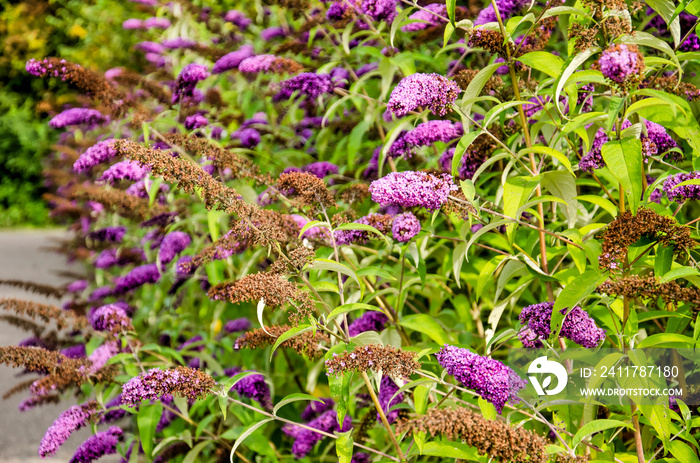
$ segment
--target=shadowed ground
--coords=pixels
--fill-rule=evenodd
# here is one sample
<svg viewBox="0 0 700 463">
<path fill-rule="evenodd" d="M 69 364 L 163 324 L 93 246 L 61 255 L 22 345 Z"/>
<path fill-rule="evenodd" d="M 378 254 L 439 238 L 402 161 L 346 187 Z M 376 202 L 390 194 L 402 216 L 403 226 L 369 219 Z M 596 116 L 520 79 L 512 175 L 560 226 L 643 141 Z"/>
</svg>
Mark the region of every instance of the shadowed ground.
<svg viewBox="0 0 700 463">
<path fill-rule="evenodd" d="M 0 399 L 0 463 L 68 462 L 76 449 L 92 432 L 88 429 L 84 429 L 74 434 L 62 447 L 55 457 L 42 461 L 38 456 L 39 443 L 48 427 L 59 414 L 75 402 L 71 396 L 58 405 L 46 405 L 24 412 L 19 413 L 17 405 L 28 396 L 26 392 L 16 394 L 7 400 Z M 64 232 L 57 230 L 45 231 L 22 230 L 18 231 L 0 231 L 0 279 L 19 279 L 60 286 L 68 281 L 56 275 L 56 271 L 67 270 L 81 271 L 80 267 L 72 268 L 67 265 L 63 256 L 41 249 L 43 247 L 53 245 L 52 241 L 67 236 Z M 0 322 L 0 345 L 13 345 L 30 335 L 25 332 Z M 21 380 L 14 376 L 20 371 L 0 365 L 0 395 Z M 0 286 L 0 297 L 14 297 L 48 303 L 56 304 L 56 301 L 48 300 L 36 295 L 11 288 Z M 103 457 L 100 462 L 110 463 L 119 461 L 118 456 Z"/>
</svg>

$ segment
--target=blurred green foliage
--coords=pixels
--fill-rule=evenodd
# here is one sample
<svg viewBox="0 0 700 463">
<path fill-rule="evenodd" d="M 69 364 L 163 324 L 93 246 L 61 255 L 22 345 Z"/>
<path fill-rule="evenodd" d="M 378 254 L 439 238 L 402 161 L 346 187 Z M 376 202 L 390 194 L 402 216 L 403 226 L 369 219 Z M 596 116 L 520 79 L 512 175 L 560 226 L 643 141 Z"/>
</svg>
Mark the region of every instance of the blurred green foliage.
<svg viewBox="0 0 700 463">
<path fill-rule="evenodd" d="M 33 57 L 39 59 L 47 56 L 59 56 L 91 68 L 104 69 L 125 64 L 130 61 L 131 45 L 137 40 L 129 32 L 121 30 L 121 23 L 134 15 L 134 4 L 113 0 L 84 1 L 78 0 L 28 0 L 21 2 L 0 0 L 0 227 L 25 226 L 42 226 L 48 224 L 48 212 L 41 198 L 43 192 L 42 163 L 57 135 L 47 125 L 49 107 L 55 109 L 74 98 L 60 82 L 47 83 L 26 74 L 25 62 Z"/>
</svg>

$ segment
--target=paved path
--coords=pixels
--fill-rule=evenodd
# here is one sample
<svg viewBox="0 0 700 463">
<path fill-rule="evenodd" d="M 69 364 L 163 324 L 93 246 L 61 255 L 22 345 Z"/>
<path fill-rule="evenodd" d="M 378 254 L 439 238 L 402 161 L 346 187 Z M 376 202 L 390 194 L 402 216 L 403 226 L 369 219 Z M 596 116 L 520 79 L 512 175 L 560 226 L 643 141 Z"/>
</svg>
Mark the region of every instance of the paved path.
<svg viewBox="0 0 700 463">
<path fill-rule="evenodd" d="M 74 434 L 61 448 L 59 452 L 54 458 L 47 460 L 39 459 L 37 451 L 39 443 L 48 427 L 59 414 L 71 405 L 75 403 L 74 399 L 68 399 L 57 405 L 46 405 L 20 413 L 17 406 L 27 395 L 26 391 L 13 396 L 7 400 L 0 399 L 0 463 L 68 462 L 79 444 L 92 434 L 89 429 L 84 429 Z M 66 284 L 66 280 L 56 275 L 57 271 L 70 269 L 63 256 L 40 249 L 45 246 L 51 246 L 54 240 L 66 237 L 65 233 L 59 230 L 42 231 L 32 230 L 0 231 L 0 279 L 19 279 L 54 285 Z M 13 345 L 27 337 L 27 333 L 0 322 L 0 345 Z M 14 376 L 19 370 L 13 369 L 0 365 L 0 396 L 20 380 Z M 56 303 L 48 301 L 39 296 L 11 288 L 0 286 L 0 297 L 15 297 L 42 302 Z M 103 463 L 120 461 L 117 457 L 99 459 Z M 78 266 L 71 270 L 78 271 L 82 269 Z"/>
</svg>

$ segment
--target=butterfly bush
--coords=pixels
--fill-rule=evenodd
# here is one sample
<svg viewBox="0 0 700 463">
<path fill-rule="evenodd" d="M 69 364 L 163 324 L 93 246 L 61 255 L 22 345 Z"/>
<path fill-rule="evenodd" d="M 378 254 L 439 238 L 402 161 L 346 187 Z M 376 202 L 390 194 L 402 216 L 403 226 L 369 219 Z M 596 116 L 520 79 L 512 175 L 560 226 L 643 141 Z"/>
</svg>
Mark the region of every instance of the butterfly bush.
<svg viewBox="0 0 700 463">
<path fill-rule="evenodd" d="M 552 1 L 417 2 L 389 0 L 287 0 L 259 5 L 205 1 L 108 0 L 79 6 L 87 37 L 51 49 L 60 56 L 27 56 L 26 85 L 44 93 L 35 111 L 55 140 L 44 162 L 44 192 L 53 220 L 68 231 L 64 240 L 46 244 L 73 264 L 64 284 L 55 287 L 7 279 L 0 283 L 48 297 L 46 304 L 18 298 L 0 299 L 1 320 L 28 332 L 16 346 L 0 347 L 0 363 L 19 368 L 20 378 L 4 397 L 19 396 L 20 413 L 59 403 L 61 411 L 38 445 L 40 457 L 51 457 L 80 428 L 89 434 L 71 460 L 83 463 L 116 453 L 125 461 L 448 461 L 459 459 L 546 463 L 691 461 L 698 450 L 693 434 L 698 391 L 674 392 L 658 407 L 628 401 L 580 403 L 536 394 L 535 378 L 546 388 L 553 381 L 511 361 L 515 358 L 603 355 L 597 349 L 616 349 L 624 355 L 643 347 L 694 347 L 700 292 L 697 281 L 700 162 L 697 9 L 693 2 Z M 669 388 L 694 386 L 690 355 L 674 361 L 685 377 L 666 378 Z M 578 360 L 562 363 L 572 381 L 584 381 Z M 99 44 L 99 53 L 75 52 L 72 43 Z"/>
</svg>

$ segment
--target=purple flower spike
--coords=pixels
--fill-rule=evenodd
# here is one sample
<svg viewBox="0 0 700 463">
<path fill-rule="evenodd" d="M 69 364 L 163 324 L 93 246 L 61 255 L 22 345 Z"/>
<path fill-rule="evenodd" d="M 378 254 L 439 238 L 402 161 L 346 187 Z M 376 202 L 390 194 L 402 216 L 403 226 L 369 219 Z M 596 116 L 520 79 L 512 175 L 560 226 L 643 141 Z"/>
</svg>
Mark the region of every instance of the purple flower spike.
<svg viewBox="0 0 700 463">
<path fill-rule="evenodd" d="M 338 419 L 336 410 L 328 410 L 320 416 L 309 423 L 308 426 L 325 432 L 332 433 L 336 431 L 345 432 L 351 428 L 351 420 L 350 416 L 346 415 L 341 428 L 338 424 Z M 302 458 L 312 451 L 315 445 L 325 437 L 318 433 L 306 429 L 302 429 L 296 433 L 296 440 L 292 447 L 292 453 L 297 458 Z"/>
<path fill-rule="evenodd" d="M 172 96 L 172 102 L 177 103 L 183 100 L 195 98 L 195 90 L 196 84 L 210 76 L 210 74 L 206 66 L 198 64 L 190 64 L 185 66 L 178 76 L 176 88 Z"/>
<path fill-rule="evenodd" d="M 145 284 L 157 282 L 160 278 L 160 273 L 156 264 L 152 263 L 136 267 L 124 276 L 118 278 L 115 285 L 114 294 L 125 294 Z"/>
<path fill-rule="evenodd" d="M 175 231 L 166 235 L 162 241 L 159 253 L 159 258 L 161 263 L 170 263 L 175 257 L 175 256 L 187 248 L 191 242 L 191 237 L 187 233 L 180 231 Z"/>
<path fill-rule="evenodd" d="M 668 177 L 664 183 L 663 189 L 669 199 L 680 204 L 688 200 L 700 200 L 700 185 L 692 185 L 676 186 L 685 181 L 700 179 L 700 171 L 694 171 L 689 173 L 680 173 Z"/>
<path fill-rule="evenodd" d="M 371 183 L 369 190 L 372 196 L 372 200 L 382 205 L 394 204 L 404 207 L 423 207 L 431 211 L 439 209 L 448 199 L 449 194 L 459 188 L 453 182 L 451 176 L 447 174 L 436 175 L 420 172 L 407 171 L 405 172 L 393 172 L 382 178 Z"/>
<path fill-rule="evenodd" d="M 238 68 L 242 61 L 253 56 L 254 54 L 254 49 L 252 45 L 243 45 L 236 51 L 226 54 L 217 61 L 212 68 L 212 74 L 219 74 L 232 69 Z"/>
<path fill-rule="evenodd" d="M 224 326 L 224 330 L 228 333 L 233 333 L 246 331 L 250 329 L 252 325 L 249 319 L 244 317 L 228 321 Z"/>
<path fill-rule="evenodd" d="M 446 19 L 447 15 L 446 4 L 434 3 L 425 5 L 425 9 L 421 9 L 410 15 L 408 19 L 423 21 L 421 22 L 415 22 L 402 27 L 401 30 L 405 32 L 414 32 L 426 29 L 431 27 L 438 26 L 446 21 L 437 16 L 439 15 Z"/>
<path fill-rule="evenodd" d="M 122 28 L 126 30 L 136 30 L 144 28 L 143 21 L 135 18 L 131 18 L 126 20 L 122 23 Z"/>
<path fill-rule="evenodd" d="M 466 349 L 453 346 L 446 345 L 435 355 L 440 365 L 447 370 L 448 374 L 452 375 L 465 387 L 476 392 L 486 400 L 492 403 L 500 414 L 506 402 L 519 403 L 517 392 L 527 384 L 513 370 L 497 360 L 487 357 L 483 357 Z"/>
<path fill-rule="evenodd" d="M 388 155 L 392 157 L 398 157 L 400 156 L 411 157 L 417 148 L 431 145 L 437 142 L 447 143 L 462 136 L 463 132 L 462 124 L 443 120 L 435 120 L 422 123 L 397 138 L 390 148 Z"/>
<path fill-rule="evenodd" d="M 171 50 L 184 49 L 189 49 L 193 48 L 197 46 L 197 42 L 193 40 L 182 37 L 178 37 L 162 41 L 162 46 L 167 49 Z"/>
<path fill-rule="evenodd" d="M 425 74 L 417 73 L 402 79 L 392 92 L 387 107 L 396 117 L 402 117 L 413 111 L 428 108 L 434 115 L 445 116 L 461 91 L 458 85 L 454 82 L 438 74 Z"/>
<path fill-rule="evenodd" d="M 302 168 L 303 173 L 304 172 L 310 173 L 321 179 L 322 179 L 329 175 L 337 175 L 339 171 L 338 166 L 332 163 L 325 161 L 308 164 Z"/>
<path fill-rule="evenodd" d="M 376 21 L 385 21 L 387 24 L 391 24 L 397 15 L 397 11 L 396 9 L 397 5 L 396 0 L 363 0 L 361 4 L 361 9 L 362 13 L 367 15 Z"/>
<path fill-rule="evenodd" d="M 184 125 L 187 130 L 193 130 L 205 127 L 209 124 L 209 120 L 201 114 L 195 114 L 190 116 L 186 117 Z"/>
<path fill-rule="evenodd" d="M 394 394 L 399 390 L 399 386 L 388 376 L 383 376 L 381 380 L 378 398 L 383 411 L 385 413 L 387 420 L 391 425 L 397 418 L 399 413 L 398 409 L 388 411 L 394 406 L 402 402 L 404 397 L 403 393 L 399 394 L 392 400 L 391 399 Z M 377 421 L 380 421 L 380 416 L 377 412 Z"/>
<path fill-rule="evenodd" d="M 374 331 L 379 332 L 383 330 L 385 325 L 388 320 L 387 316 L 384 313 L 376 311 L 367 311 L 361 316 L 353 321 L 348 327 L 350 336 L 353 337 L 358 335 L 361 333 L 369 331 Z"/>
<path fill-rule="evenodd" d="M 95 166 L 117 156 L 117 153 L 113 146 L 114 139 L 109 139 L 100 142 L 87 149 L 75 162 L 73 166 L 74 172 L 83 173 L 90 171 Z"/>
<path fill-rule="evenodd" d="M 619 83 L 623 83 L 631 79 L 640 79 L 644 69 L 644 63 L 643 58 L 636 47 L 623 44 L 615 44 L 603 52 L 601 57 L 598 62 L 600 69 L 604 76 L 613 81 Z"/>
<path fill-rule="evenodd" d="M 334 88 L 331 75 L 329 74 L 317 74 L 308 72 L 299 74 L 280 83 L 280 91 L 273 97 L 273 101 L 290 100 L 295 93 L 298 97 L 305 96 L 312 100 L 317 98 L 325 93 L 332 93 Z"/>
<path fill-rule="evenodd" d="M 72 433 L 86 426 L 96 410 L 95 402 L 72 406 L 67 410 L 61 413 L 53 423 L 47 430 L 39 446 L 39 456 L 43 459 L 55 455 L 60 446 L 69 438 Z"/>
<path fill-rule="evenodd" d="M 105 455 L 117 454 L 117 443 L 121 440 L 123 432 L 119 427 L 113 426 L 106 431 L 99 432 L 90 437 L 79 446 L 69 463 L 90 463 L 100 458 Z"/>
<path fill-rule="evenodd" d="M 396 216 L 392 225 L 392 232 L 394 239 L 400 242 L 408 242 L 420 232 L 421 228 L 420 222 L 418 220 L 412 213 L 408 212 Z"/>
<path fill-rule="evenodd" d="M 304 422 L 308 422 L 320 415 L 333 408 L 335 404 L 332 398 L 320 398 L 322 402 L 314 401 L 310 402 L 301 413 L 301 418 Z"/>
<path fill-rule="evenodd" d="M 519 333 L 519 338 L 525 347 L 536 348 L 543 346 L 543 341 L 550 337 L 551 331 L 551 317 L 554 304 L 550 302 L 545 302 L 524 307 L 518 318 L 525 328 Z M 575 307 L 566 314 L 559 336 L 569 339 L 586 348 L 595 348 L 606 338 L 606 331 L 598 327 L 593 319 L 583 310 L 579 307 Z M 562 309 L 561 314 L 567 313 L 567 309 Z"/>
<path fill-rule="evenodd" d="M 96 110 L 85 108 L 73 108 L 64 111 L 52 118 L 49 123 L 49 126 L 55 129 L 66 128 L 64 127 L 79 125 L 86 125 L 92 127 L 107 122 L 108 118 Z"/>
<path fill-rule="evenodd" d="M 171 26 L 171 22 L 167 18 L 157 17 L 153 17 L 146 19 L 143 23 L 143 27 L 146 29 L 155 29 L 153 28 L 162 29 L 166 29 Z"/>
<path fill-rule="evenodd" d="M 138 162 L 129 160 L 125 160 L 110 166 L 97 180 L 113 184 L 123 180 L 135 182 L 144 179 L 150 170 L 150 167 L 142 165 Z"/>
<path fill-rule="evenodd" d="M 519 12 L 530 4 L 530 0 L 497 0 L 496 3 L 503 21 L 505 21 Z M 481 25 L 492 22 L 497 22 L 497 19 L 493 5 L 489 5 L 482 10 L 474 21 L 474 25 Z"/>
<path fill-rule="evenodd" d="M 251 23 L 252 25 L 252 20 L 243 13 L 237 10 L 229 10 L 224 17 L 224 21 L 230 22 L 236 25 L 239 29 L 245 30 Z"/>
<path fill-rule="evenodd" d="M 119 227 L 106 227 L 92 232 L 88 235 L 88 239 L 94 241 L 98 241 L 110 243 L 120 243 L 123 239 L 127 231 L 126 227 L 121 226 Z"/>
</svg>

